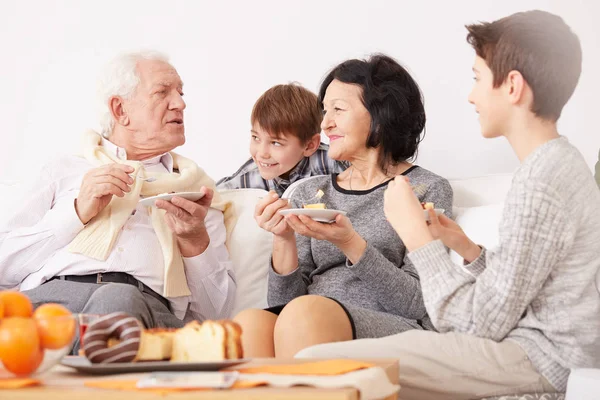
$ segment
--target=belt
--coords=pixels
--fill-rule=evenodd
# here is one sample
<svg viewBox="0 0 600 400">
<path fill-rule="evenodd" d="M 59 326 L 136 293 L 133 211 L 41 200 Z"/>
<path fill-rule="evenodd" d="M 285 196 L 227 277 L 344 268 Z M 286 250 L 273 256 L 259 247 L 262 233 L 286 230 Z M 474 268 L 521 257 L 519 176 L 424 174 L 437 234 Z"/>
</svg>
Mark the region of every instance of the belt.
<svg viewBox="0 0 600 400">
<path fill-rule="evenodd" d="M 57 279 L 85 283 L 94 283 L 98 284 L 109 283 L 120 283 L 133 285 L 138 287 L 139 290 L 152 296 L 158 300 L 170 310 L 169 301 L 146 285 L 129 274 L 121 272 L 110 272 L 106 273 L 101 273 L 86 275 L 68 275 L 56 276 L 49 280 Z"/>
</svg>

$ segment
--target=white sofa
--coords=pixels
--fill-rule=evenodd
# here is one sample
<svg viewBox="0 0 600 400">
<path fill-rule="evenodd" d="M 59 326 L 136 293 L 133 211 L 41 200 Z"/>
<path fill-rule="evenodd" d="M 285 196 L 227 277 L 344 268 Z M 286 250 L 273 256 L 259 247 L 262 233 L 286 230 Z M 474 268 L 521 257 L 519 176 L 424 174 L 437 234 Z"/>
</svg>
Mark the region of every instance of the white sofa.
<svg viewBox="0 0 600 400">
<path fill-rule="evenodd" d="M 222 196 L 233 203 L 238 218 L 230 236 L 228 246 L 235 270 L 238 289 L 232 316 L 246 308 L 266 308 L 267 278 L 268 264 L 272 243 L 272 236 L 258 227 L 253 218 L 254 208 L 258 198 L 264 196 L 265 191 L 257 189 L 243 189 L 221 191 Z M 456 221 L 473 241 L 491 248 L 498 243 L 498 227 L 502 212 L 504 199 L 510 186 L 512 174 L 501 174 L 473 178 L 450 180 L 454 193 L 454 205 L 453 210 Z M 567 394 L 567 400 L 584 399 L 582 393 L 593 396 L 585 399 L 596 399 L 595 394 L 600 393 L 600 370 L 575 370 L 570 379 Z M 16 183 L 0 182 L 0 221 L 6 214 L 24 193 L 22 185 Z M 564 396 L 553 396 L 545 395 L 541 397 L 533 396 L 507 396 L 502 398 L 507 400 L 544 399 L 564 399 Z M 458 255 L 452 254 L 453 260 L 458 263 L 462 261 Z M 600 288 L 600 275 L 598 285 Z"/>
</svg>

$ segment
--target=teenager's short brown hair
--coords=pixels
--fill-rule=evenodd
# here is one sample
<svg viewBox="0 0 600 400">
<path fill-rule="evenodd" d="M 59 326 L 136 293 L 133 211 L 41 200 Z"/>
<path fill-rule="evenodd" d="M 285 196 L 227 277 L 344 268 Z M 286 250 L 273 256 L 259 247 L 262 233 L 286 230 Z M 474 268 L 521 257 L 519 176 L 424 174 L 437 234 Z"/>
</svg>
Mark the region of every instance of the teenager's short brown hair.
<svg viewBox="0 0 600 400">
<path fill-rule="evenodd" d="M 494 87 L 500 87 L 512 70 L 520 72 L 533 91 L 534 99 L 531 111 L 539 117 L 556 121 L 560 117 L 562 109 L 575 90 L 581 71 L 582 52 L 579 40 L 562 18 L 544 11 L 534 10 L 514 14 L 490 23 L 466 25 L 468 31 L 467 40 L 474 48 L 477 55 L 485 60 L 494 77 Z"/>
<path fill-rule="evenodd" d="M 299 138 L 302 143 L 306 142 L 321 130 L 320 126 L 323 118 L 316 94 L 295 83 L 281 85 L 277 85 L 269 89 L 258 99 L 253 108 L 251 116 L 251 124 L 256 123 L 270 134 L 277 137 L 283 134 L 290 134 Z"/>
</svg>

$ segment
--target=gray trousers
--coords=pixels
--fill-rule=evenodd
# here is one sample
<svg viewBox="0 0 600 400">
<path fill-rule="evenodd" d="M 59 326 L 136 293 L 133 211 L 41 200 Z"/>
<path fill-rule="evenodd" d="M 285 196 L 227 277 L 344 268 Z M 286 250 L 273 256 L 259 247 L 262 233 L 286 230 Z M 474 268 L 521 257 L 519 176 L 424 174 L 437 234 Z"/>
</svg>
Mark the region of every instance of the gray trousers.
<svg viewBox="0 0 600 400">
<path fill-rule="evenodd" d="M 45 303 L 57 303 L 63 305 L 73 313 L 96 314 L 106 314 L 114 312 L 125 312 L 135 317 L 143 323 L 146 328 L 164 327 L 173 328 L 181 328 L 185 323 L 175 316 L 166 306 L 153 296 L 143 292 L 136 286 L 118 283 L 83 283 L 56 279 L 45 283 L 39 287 L 23 292 L 30 298 L 35 308 Z M 79 347 L 79 338 L 77 338 L 74 349 L 75 355 Z"/>
</svg>

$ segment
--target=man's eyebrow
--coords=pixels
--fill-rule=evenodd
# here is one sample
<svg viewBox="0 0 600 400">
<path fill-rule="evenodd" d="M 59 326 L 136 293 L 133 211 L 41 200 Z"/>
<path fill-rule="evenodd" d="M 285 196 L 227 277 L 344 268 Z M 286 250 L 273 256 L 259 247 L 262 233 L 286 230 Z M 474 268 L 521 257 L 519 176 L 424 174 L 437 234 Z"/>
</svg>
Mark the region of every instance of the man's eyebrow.
<svg viewBox="0 0 600 400">
<path fill-rule="evenodd" d="M 472 71 L 476 73 L 479 73 L 479 70 L 477 68 L 473 67 L 472 66 Z"/>
<path fill-rule="evenodd" d="M 169 87 L 173 86 L 173 84 L 168 82 L 159 82 L 154 85 L 156 86 Z M 183 83 L 184 82 L 180 81 L 174 85 L 178 87 L 183 87 Z"/>
</svg>

